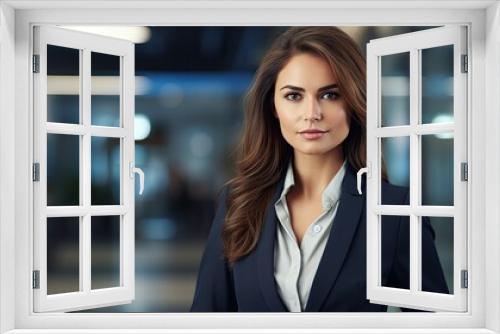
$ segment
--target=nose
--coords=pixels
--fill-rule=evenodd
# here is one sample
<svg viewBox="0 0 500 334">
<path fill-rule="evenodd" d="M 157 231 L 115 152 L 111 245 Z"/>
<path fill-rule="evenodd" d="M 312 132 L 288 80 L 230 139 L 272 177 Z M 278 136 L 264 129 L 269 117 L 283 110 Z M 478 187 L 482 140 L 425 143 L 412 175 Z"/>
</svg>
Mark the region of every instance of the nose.
<svg viewBox="0 0 500 334">
<path fill-rule="evenodd" d="M 308 121 L 317 120 L 321 120 L 322 118 L 322 112 L 320 104 L 315 98 L 312 98 L 310 103 L 308 104 L 307 109 L 305 112 L 304 120 Z"/>
</svg>

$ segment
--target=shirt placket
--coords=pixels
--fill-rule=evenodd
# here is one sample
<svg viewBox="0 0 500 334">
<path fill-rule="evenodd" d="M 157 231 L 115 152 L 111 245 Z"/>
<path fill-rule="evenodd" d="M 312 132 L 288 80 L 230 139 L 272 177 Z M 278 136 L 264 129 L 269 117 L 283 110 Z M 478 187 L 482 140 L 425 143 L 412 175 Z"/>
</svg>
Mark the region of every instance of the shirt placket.
<svg viewBox="0 0 500 334">
<path fill-rule="evenodd" d="M 285 196 L 289 189 L 294 184 L 293 179 L 289 180 L 287 175 L 285 182 L 285 188 L 279 200 L 275 205 L 277 214 L 280 222 L 280 237 L 283 241 L 279 243 L 287 251 L 281 253 L 281 271 L 282 273 L 279 284 L 283 286 L 283 292 L 281 295 L 288 308 L 292 312 L 301 312 L 305 307 L 308 297 L 314 275 L 303 275 L 305 270 L 312 272 L 317 269 L 321 255 L 317 253 L 323 251 L 325 241 L 324 239 L 331 227 L 332 220 L 335 213 L 338 202 L 339 184 L 330 184 L 325 191 L 322 198 L 323 212 L 307 229 L 300 244 L 300 246 L 293 232 L 290 217 Z M 292 173 L 290 165 L 287 173 Z M 320 243 L 322 248 L 318 250 Z"/>
<path fill-rule="evenodd" d="M 301 267 L 302 257 L 301 252 L 294 234 L 291 227 L 290 217 L 286 203 L 283 199 L 280 204 L 281 208 L 283 211 L 284 222 L 284 226 L 288 240 L 287 245 L 289 252 L 292 256 L 290 260 L 290 273 L 287 280 L 288 291 L 293 291 L 288 302 L 291 312 L 301 312 L 301 304 L 298 287 Z"/>
</svg>

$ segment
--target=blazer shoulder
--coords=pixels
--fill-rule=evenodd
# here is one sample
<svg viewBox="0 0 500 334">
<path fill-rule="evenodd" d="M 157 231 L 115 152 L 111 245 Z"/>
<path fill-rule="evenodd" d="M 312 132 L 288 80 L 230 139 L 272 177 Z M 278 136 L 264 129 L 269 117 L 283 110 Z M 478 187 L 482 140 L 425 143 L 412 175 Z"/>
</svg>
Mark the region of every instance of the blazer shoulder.
<svg viewBox="0 0 500 334">
<path fill-rule="evenodd" d="M 227 203 L 228 197 L 231 191 L 232 186 L 230 183 L 226 183 L 221 186 L 220 186 L 218 191 L 217 194 L 217 204 L 220 208 L 221 205 L 224 209 L 227 209 Z"/>
<path fill-rule="evenodd" d="M 217 206 L 215 216 L 212 223 L 204 252 L 201 259 L 195 291 L 191 308 L 191 312 L 214 312 L 216 311 L 227 312 L 238 311 L 237 303 L 235 295 L 233 277 L 224 255 L 223 242 L 221 234 L 226 214 L 226 197 L 228 190 L 225 185 L 218 191 L 217 198 Z"/>
<path fill-rule="evenodd" d="M 212 229 L 215 230 L 221 231 L 224 224 L 225 219 L 227 211 L 227 200 L 229 193 L 231 190 L 231 185 L 227 183 L 218 188 L 215 204 L 215 214 L 214 218 L 212 222 Z"/>
<path fill-rule="evenodd" d="M 383 204 L 388 205 L 395 205 L 408 204 L 409 187 L 404 186 L 400 186 L 392 184 L 382 179 L 382 185 L 381 183 L 382 191 Z"/>
</svg>

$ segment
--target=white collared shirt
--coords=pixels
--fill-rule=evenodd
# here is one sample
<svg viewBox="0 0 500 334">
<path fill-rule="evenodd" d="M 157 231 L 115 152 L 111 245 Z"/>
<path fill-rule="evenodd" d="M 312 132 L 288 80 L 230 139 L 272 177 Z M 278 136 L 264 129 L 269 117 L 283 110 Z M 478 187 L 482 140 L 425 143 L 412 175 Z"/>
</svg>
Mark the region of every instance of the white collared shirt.
<svg viewBox="0 0 500 334">
<path fill-rule="evenodd" d="M 290 189 L 295 184 L 294 180 L 292 158 L 290 160 L 284 182 L 283 190 L 279 198 L 275 203 L 275 210 L 280 223 L 277 226 L 277 236 L 274 249 L 274 275 L 280 296 L 290 312 L 300 312 L 305 309 L 314 277 L 323 254 L 337 209 L 341 192 L 341 186 L 346 168 L 346 160 L 324 190 L 322 196 L 322 202 L 323 212 L 307 229 L 299 246 L 291 225 L 290 216 L 286 200 L 286 195 Z"/>
</svg>

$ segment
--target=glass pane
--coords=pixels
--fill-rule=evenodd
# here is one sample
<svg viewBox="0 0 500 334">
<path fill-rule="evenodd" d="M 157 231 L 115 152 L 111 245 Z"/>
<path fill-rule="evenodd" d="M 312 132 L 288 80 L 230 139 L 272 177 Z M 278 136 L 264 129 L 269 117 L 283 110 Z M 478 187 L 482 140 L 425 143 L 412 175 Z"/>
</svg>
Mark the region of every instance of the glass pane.
<svg viewBox="0 0 500 334">
<path fill-rule="evenodd" d="M 381 285 L 385 287 L 389 287 L 405 289 L 409 289 L 410 273 L 410 241 L 409 216 L 380 216 L 382 220 L 381 223 L 381 245 L 382 257 L 381 261 L 382 269 L 382 274 Z"/>
<path fill-rule="evenodd" d="M 79 97 L 80 93 L 80 50 L 51 45 L 47 45 L 47 121 L 51 122 L 72 123 L 80 123 L 80 101 Z"/>
<path fill-rule="evenodd" d="M 57 217 L 57 218 L 47 218 L 47 294 L 53 294 L 79 291 L 79 217 Z"/>
<path fill-rule="evenodd" d="M 384 127 L 388 126 L 409 125 L 410 121 L 409 79 L 409 65 L 410 55 L 408 51 L 403 53 L 381 56 L 381 79 L 380 83 L 381 87 L 381 126 Z"/>
<path fill-rule="evenodd" d="M 91 289 L 96 289 L 114 287 L 120 286 L 120 216 L 95 216 L 91 218 L 92 223 L 91 228 Z"/>
<path fill-rule="evenodd" d="M 409 187 L 410 169 L 410 136 L 404 136 L 402 137 L 393 137 L 381 138 L 382 163 L 381 165 L 386 167 L 388 182 L 394 185 Z M 384 197 L 385 192 L 382 192 L 382 204 L 388 205 L 391 204 L 396 205 L 402 203 L 395 203 Z"/>
<path fill-rule="evenodd" d="M 92 93 L 91 98 L 91 121 L 92 125 L 109 126 L 120 127 L 120 90 L 121 86 L 120 67 L 120 57 L 116 56 L 92 52 L 91 55 L 91 89 Z"/>
<path fill-rule="evenodd" d="M 75 135 L 47 134 L 47 206 L 79 205 L 79 155 L 80 137 Z"/>
<path fill-rule="evenodd" d="M 453 133 L 443 133 L 445 134 L 421 135 L 422 173 L 422 205 L 440 205 L 453 206 L 454 202 L 454 185 L 453 183 L 454 177 L 453 173 L 454 169 L 453 154 Z"/>
<path fill-rule="evenodd" d="M 444 293 L 448 293 L 453 294 L 453 248 L 454 240 L 453 235 L 454 221 L 453 217 L 423 217 L 422 242 L 422 291 Z"/>
<path fill-rule="evenodd" d="M 422 76 L 422 123 L 436 123 L 453 122 L 454 113 L 453 112 L 453 83 L 454 79 L 453 66 L 453 45 L 437 47 L 421 50 Z"/>
<path fill-rule="evenodd" d="M 120 199 L 120 138 L 96 137 L 92 137 L 91 142 L 91 162 L 92 168 L 91 201 L 92 205 L 120 205 Z"/>
</svg>

